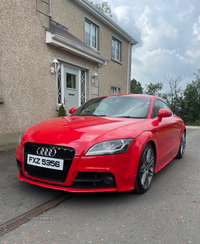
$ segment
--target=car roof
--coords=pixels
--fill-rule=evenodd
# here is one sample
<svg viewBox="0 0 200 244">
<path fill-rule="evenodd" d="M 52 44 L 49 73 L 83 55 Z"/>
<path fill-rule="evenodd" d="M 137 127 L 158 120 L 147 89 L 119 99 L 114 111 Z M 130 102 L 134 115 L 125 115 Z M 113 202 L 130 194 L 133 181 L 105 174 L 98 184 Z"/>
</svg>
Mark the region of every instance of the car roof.
<svg viewBox="0 0 200 244">
<path fill-rule="evenodd" d="M 105 97 L 120 96 L 135 97 L 141 97 L 148 98 L 153 100 L 157 99 L 159 99 L 163 100 L 159 97 L 150 95 L 142 94 L 112 94 L 114 95 L 110 95 L 98 96 L 101 97 Z"/>
</svg>

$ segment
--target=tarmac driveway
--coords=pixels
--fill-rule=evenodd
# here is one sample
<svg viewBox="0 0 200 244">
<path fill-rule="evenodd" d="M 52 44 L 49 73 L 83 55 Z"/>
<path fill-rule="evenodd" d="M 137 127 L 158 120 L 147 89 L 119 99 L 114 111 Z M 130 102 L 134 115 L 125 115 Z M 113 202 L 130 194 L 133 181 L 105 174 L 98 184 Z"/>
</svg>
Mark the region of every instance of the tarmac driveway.
<svg viewBox="0 0 200 244">
<path fill-rule="evenodd" d="M 179 160 L 174 160 L 158 173 L 153 180 L 152 186 L 146 194 L 142 195 L 137 195 L 130 192 L 124 193 L 77 194 L 63 202 L 61 204 L 24 224 L 18 228 L 0 237 L 0 243 L 15 243 L 19 244 L 24 243 L 73 243 L 118 243 L 167 243 L 171 244 L 184 243 L 200 243 L 199 233 L 200 227 L 200 129 L 196 128 L 189 128 L 187 131 L 187 146 L 184 158 Z M 0 152 L 0 224 L 42 204 L 62 194 L 62 192 L 39 187 L 23 182 L 18 181 L 16 174 L 17 170 L 13 151 L 8 152 Z"/>
</svg>

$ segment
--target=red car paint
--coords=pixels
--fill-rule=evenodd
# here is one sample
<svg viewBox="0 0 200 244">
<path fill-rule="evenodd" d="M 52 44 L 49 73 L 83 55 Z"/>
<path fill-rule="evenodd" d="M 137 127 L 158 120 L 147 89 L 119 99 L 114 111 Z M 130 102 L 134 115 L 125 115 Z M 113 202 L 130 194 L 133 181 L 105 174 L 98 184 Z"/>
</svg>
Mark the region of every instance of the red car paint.
<svg viewBox="0 0 200 244">
<path fill-rule="evenodd" d="M 150 99 L 150 104 L 147 118 L 131 118 L 88 116 L 70 116 L 52 119 L 38 124 L 31 127 L 24 132 L 20 146 L 16 146 L 16 158 L 19 165 L 18 176 L 19 180 L 25 181 L 36 185 L 71 192 L 88 192 L 129 191 L 134 189 L 138 166 L 142 151 L 146 144 L 150 142 L 154 145 L 155 155 L 155 165 L 154 172 L 156 173 L 174 158 L 178 154 L 182 134 L 185 129 L 185 125 L 181 119 L 175 115 L 172 115 L 170 111 L 165 109 L 161 109 L 156 118 L 151 118 L 153 108 L 155 100 L 163 100 L 157 97 L 142 95 L 118 95 L 125 97 L 142 97 Z M 25 143 L 33 143 L 44 145 L 44 149 L 49 145 L 53 145 L 72 148 L 76 150 L 65 180 L 61 182 L 43 177 L 36 177 L 26 172 L 23 151 Z M 94 145 L 101 142 L 119 139 L 126 139 L 133 138 L 125 153 L 117 154 L 94 156 L 85 156 L 86 152 Z M 115 184 L 108 187 L 101 187 L 91 186 L 87 187 L 87 185 L 79 187 L 80 186 L 73 187 L 73 180 L 76 179 L 78 173 L 101 173 L 105 174 L 109 184 L 110 176 L 105 173 L 113 174 Z"/>
</svg>

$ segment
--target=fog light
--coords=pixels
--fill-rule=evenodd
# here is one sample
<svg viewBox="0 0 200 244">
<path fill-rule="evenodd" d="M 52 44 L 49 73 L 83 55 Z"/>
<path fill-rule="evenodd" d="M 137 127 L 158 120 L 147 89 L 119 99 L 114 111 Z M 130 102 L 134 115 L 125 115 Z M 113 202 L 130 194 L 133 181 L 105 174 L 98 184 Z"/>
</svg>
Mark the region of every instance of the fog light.
<svg viewBox="0 0 200 244">
<path fill-rule="evenodd" d="M 108 176 L 104 178 L 103 182 L 108 185 L 113 183 L 114 182 L 114 178 L 112 176 Z"/>
<path fill-rule="evenodd" d="M 22 171 L 22 167 L 21 162 L 17 160 L 17 166 L 18 170 Z"/>
</svg>

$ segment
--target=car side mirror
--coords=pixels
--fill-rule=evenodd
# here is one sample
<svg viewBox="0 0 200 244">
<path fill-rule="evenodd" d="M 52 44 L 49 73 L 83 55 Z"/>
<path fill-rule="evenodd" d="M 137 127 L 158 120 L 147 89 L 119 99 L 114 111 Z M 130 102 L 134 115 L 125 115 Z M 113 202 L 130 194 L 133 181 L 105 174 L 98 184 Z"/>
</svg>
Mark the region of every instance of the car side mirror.
<svg viewBox="0 0 200 244">
<path fill-rule="evenodd" d="M 164 109 L 160 109 L 158 113 L 158 121 L 161 122 L 162 120 L 162 118 L 168 117 L 172 116 L 172 112 L 170 110 Z"/>
<path fill-rule="evenodd" d="M 69 113 L 72 114 L 76 111 L 76 108 L 74 107 L 70 109 L 69 108 Z"/>
</svg>

